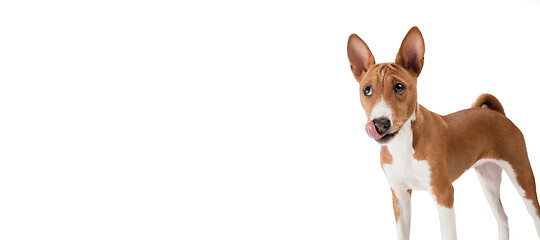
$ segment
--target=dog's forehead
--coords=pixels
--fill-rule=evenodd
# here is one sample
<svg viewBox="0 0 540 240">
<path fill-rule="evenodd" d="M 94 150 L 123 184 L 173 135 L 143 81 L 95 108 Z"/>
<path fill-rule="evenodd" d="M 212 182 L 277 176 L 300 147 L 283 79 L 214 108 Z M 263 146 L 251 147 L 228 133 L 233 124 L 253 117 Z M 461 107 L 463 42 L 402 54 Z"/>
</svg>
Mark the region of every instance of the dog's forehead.
<svg viewBox="0 0 540 240">
<path fill-rule="evenodd" d="M 381 73 L 384 67 L 384 64 L 376 64 L 369 68 L 368 70 L 365 74 L 365 76 L 361 79 L 361 83 L 369 83 L 377 81 L 377 80 L 380 81 Z"/>
<path fill-rule="evenodd" d="M 360 83 L 362 85 L 371 85 L 375 88 L 380 87 L 384 87 L 388 82 L 392 83 L 396 81 L 408 85 L 412 84 L 416 84 L 416 79 L 405 69 L 399 65 L 393 62 L 391 63 L 381 63 L 373 65 L 367 72 Z M 391 87 L 394 84 L 390 84 Z"/>
</svg>

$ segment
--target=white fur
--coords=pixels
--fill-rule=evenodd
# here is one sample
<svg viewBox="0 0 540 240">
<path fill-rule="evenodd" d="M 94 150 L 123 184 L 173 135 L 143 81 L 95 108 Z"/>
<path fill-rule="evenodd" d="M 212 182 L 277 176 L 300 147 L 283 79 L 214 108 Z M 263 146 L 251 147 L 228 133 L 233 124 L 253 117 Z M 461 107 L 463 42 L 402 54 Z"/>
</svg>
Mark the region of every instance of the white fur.
<svg viewBox="0 0 540 240">
<path fill-rule="evenodd" d="M 409 239 L 410 231 L 410 196 L 403 195 L 408 189 L 419 190 L 424 190 L 431 193 L 431 170 L 427 160 L 414 159 L 414 148 L 412 147 L 413 135 L 411 123 L 416 119 L 416 114 L 413 114 L 407 121 L 397 135 L 391 141 L 386 144 L 393 160 L 391 164 L 384 164 L 383 168 L 387 177 L 388 182 L 398 198 L 398 205 L 400 212 L 400 216 L 397 223 L 397 229 L 398 239 Z M 443 240 L 456 240 L 456 229 L 454 209 L 437 205 L 441 224 L 441 234 Z"/>
<path fill-rule="evenodd" d="M 455 213 L 453 208 L 448 208 L 443 206 L 437 205 L 439 215 L 441 234 L 442 240 L 457 240 L 456 224 L 455 217 Z"/>
<path fill-rule="evenodd" d="M 383 167 L 388 181 L 395 194 L 398 199 L 398 206 L 400 213 L 397 223 L 397 231 L 398 239 L 403 240 L 409 239 L 410 231 L 410 221 L 411 217 L 410 200 L 410 196 L 407 189 L 420 190 L 425 190 L 431 193 L 431 173 L 429 164 L 424 160 L 419 161 L 413 157 L 414 151 L 412 144 L 412 121 L 416 119 L 416 114 L 413 114 L 407 121 L 396 136 L 386 144 L 393 160 L 391 164 L 384 164 Z"/>
<path fill-rule="evenodd" d="M 532 201 L 533 200 L 526 199 L 525 196 L 526 192 L 519 184 L 517 180 L 516 173 L 512 167 L 507 161 L 495 159 L 481 159 L 476 162 L 472 167 L 481 167 L 485 163 L 494 163 L 501 167 L 506 173 L 509 178 L 515 187 L 524 202 L 529 213 L 533 219 L 535 224 L 536 230 L 540 238 L 540 217 L 536 213 L 536 209 Z"/>
<path fill-rule="evenodd" d="M 385 117 L 392 121 L 392 110 L 387 104 L 384 100 L 385 99 L 381 97 L 381 99 L 373 108 L 370 114 L 369 121 L 371 121 L 377 118 Z"/>
<path fill-rule="evenodd" d="M 406 218 L 400 215 L 400 217 L 397 222 L 396 224 L 396 228 L 398 239 L 399 240 L 409 240 L 410 234 L 410 217 L 408 218 Z"/>
<path fill-rule="evenodd" d="M 418 160 L 413 157 L 414 153 L 414 150 L 412 146 L 412 138 L 413 136 L 411 124 L 416 117 L 414 113 L 407 121 L 396 136 L 386 144 L 390 153 L 392 156 L 392 163 L 383 165 L 389 184 L 395 190 L 407 189 L 431 191 L 431 173 L 429 164 L 423 160 Z"/>
<path fill-rule="evenodd" d="M 396 225 L 398 240 L 409 240 L 409 236 L 411 223 L 411 205 L 410 194 L 406 191 L 393 191 L 398 199 L 399 218 L 397 220 Z"/>
<path fill-rule="evenodd" d="M 476 164 L 475 165 L 477 175 L 487 201 L 491 208 L 498 224 L 499 240 L 509 240 L 509 235 L 508 218 L 504 210 L 500 201 L 500 189 L 502 173 L 502 167 L 495 163 L 491 161 L 483 160 Z"/>
</svg>

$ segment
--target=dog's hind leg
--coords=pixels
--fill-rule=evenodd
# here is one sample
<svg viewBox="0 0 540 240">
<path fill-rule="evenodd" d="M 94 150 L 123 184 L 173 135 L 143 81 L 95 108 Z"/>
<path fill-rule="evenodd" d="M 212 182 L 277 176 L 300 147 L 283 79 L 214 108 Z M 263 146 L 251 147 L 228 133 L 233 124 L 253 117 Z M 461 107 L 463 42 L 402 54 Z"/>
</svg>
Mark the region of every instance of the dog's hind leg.
<svg viewBox="0 0 540 240">
<path fill-rule="evenodd" d="M 496 219 L 498 226 L 499 240 L 508 240 L 509 238 L 508 218 L 502 206 L 500 199 L 500 189 L 502 172 L 502 168 L 497 164 L 493 162 L 488 161 L 476 167 L 476 172 L 486 198 Z"/>
<path fill-rule="evenodd" d="M 526 155 L 519 159 L 513 159 L 513 161 L 498 161 L 499 165 L 504 169 L 511 181 L 516 188 L 519 194 L 522 198 L 526 206 L 529 213 L 533 218 L 536 229 L 540 238 L 540 208 L 537 197 L 535 182 L 534 176 L 530 164 Z"/>
</svg>

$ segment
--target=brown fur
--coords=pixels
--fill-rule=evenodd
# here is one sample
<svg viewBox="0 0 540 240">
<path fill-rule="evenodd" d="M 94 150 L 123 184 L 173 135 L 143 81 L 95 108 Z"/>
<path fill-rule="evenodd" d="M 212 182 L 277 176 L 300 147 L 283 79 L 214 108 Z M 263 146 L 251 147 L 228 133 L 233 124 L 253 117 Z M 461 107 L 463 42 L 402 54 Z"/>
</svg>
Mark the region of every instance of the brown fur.
<svg viewBox="0 0 540 240">
<path fill-rule="evenodd" d="M 398 220 L 400 215 L 399 206 L 398 207 L 399 202 L 398 198 L 397 198 L 393 189 L 391 189 L 392 195 L 393 206 L 396 223 Z"/>
<path fill-rule="evenodd" d="M 360 58 L 351 56 L 355 51 L 348 50 L 351 67 L 356 78 L 360 85 L 360 99 L 368 117 L 373 107 L 383 97 L 393 111 L 392 131 L 399 131 L 406 121 L 416 112 L 416 120 L 412 122 L 414 158 L 427 161 L 432 172 L 431 177 L 432 193 L 440 205 L 453 208 L 453 182 L 480 159 L 486 158 L 506 160 L 515 171 L 518 183 L 525 191 L 525 198 L 532 200 L 540 216 L 540 208 L 538 203 L 534 178 L 527 154 L 525 142 L 521 132 L 504 114 L 504 109 L 500 103 L 494 96 L 487 94 L 481 95 L 473 105 L 472 109 L 467 109 L 443 116 L 436 114 L 417 104 L 417 78 L 422 69 L 424 61 L 424 49 L 422 36 L 417 28 L 412 28 L 404 40 L 394 63 L 375 64 L 373 57 L 363 57 L 368 60 L 359 65 L 355 61 Z M 349 48 L 356 48 L 360 43 L 362 52 L 371 55 L 371 51 L 359 37 L 353 34 L 353 42 L 349 41 Z M 394 161 L 387 147 L 383 146 L 381 150 L 381 165 L 390 164 Z M 397 82 L 404 84 L 407 90 L 400 95 L 394 93 L 392 86 Z M 373 89 L 373 96 L 364 96 L 363 89 L 370 84 Z M 392 189 L 394 208 L 397 219 L 399 215 L 398 202 Z M 381 80 L 382 69 L 385 73 Z"/>
<path fill-rule="evenodd" d="M 504 116 L 505 114 L 502 104 L 498 101 L 499 100 L 490 94 L 481 94 L 477 99 L 474 103 L 473 102 L 472 108 L 477 108 L 475 107 L 482 108 L 488 108 L 496 111 L 502 113 Z"/>
<path fill-rule="evenodd" d="M 385 165 L 386 164 L 392 164 L 393 161 L 392 156 L 388 150 L 388 147 L 386 146 L 382 146 L 381 149 L 380 154 L 380 158 L 381 166 Z"/>
</svg>

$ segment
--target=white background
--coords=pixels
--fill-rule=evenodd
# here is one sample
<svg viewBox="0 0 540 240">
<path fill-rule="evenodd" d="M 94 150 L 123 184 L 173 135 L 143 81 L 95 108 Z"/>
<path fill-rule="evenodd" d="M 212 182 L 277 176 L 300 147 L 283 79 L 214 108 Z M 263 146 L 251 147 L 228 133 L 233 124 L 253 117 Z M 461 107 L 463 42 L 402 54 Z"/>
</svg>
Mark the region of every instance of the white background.
<svg viewBox="0 0 540 240">
<path fill-rule="evenodd" d="M 5 1 L 0 4 L 0 239 L 395 239 L 395 227 L 390 190 L 379 164 L 379 147 L 363 130 L 365 117 L 359 101 L 358 86 L 351 73 L 346 55 L 346 40 L 351 33 L 356 33 L 366 41 L 378 62 L 393 61 L 403 37 L 412 26 L 418 26 L 424 35 L 426 46 L 425 65 L 418 82 L 419 102 L 432 111 L 445 114 L 469 107 L 479 94 L 489 92 L 497 96 L 505 108 L 508 117 L 525 133 L 533 170 L 540 175 L 540 133 L 537 116 L 540 56 L 540 3 L 535 0 L 506 1 L 455 1 L 444 3 L 432 1 L 325 1 L 244 1 Z M 461 239 L 497 239 L 496 224 L 473 171 L 469 171 L 454 183 L 458 234 Z M 505 176 L 502 188 L 502 201 L 510 220 L 510 231 L 512 239 L 536 239 L 536 231 L 523 203 Z M 435 205 L 425 192 L 413 192 L 412 239 L 439 239 L 439 228 Z"/>
</svg>

